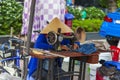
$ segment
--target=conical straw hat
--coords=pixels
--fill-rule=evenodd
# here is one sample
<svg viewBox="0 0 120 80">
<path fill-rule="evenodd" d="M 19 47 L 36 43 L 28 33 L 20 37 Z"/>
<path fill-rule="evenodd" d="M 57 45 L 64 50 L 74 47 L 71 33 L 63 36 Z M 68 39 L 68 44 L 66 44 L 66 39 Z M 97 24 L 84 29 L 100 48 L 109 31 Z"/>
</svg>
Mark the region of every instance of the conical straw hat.
<svg viewBox="0 0 120 80">
<path fill-rule="evenodd" d="M 86 34 L 84 29 L 80 27 L 78 27 L 75 31 L 75 35 L 78 41 L 82 43 L 86 40 Z"/>
<path fill-rule="evenodd" d="M 50 32 L 51 31 L 53 31 L 57 33 L 59 28 L 61 29 L 61 33 L 73 33 L 73 30 L 69 27 L 63 23 L 57 18 L 57 17 L 53 19 L 41 32 L 42 34 L 46 34 Z"/>
</svg>

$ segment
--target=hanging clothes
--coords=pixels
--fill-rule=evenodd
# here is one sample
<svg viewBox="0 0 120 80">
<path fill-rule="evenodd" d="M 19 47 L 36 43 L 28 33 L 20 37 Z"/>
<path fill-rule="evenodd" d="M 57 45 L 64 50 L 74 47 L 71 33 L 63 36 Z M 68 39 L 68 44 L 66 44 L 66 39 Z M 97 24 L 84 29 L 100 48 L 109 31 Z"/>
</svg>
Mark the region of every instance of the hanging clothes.
<svg viewBox="0 0 120 80">
<path fill-rule="evenodd" d="M 64 22 L 65 8 L 65 0 L 36 0 L 35 9 L 33 24 L 33 26 L 32 31 L 31 42 L 35 42 L 37 38 L 39 33 L 37 33 L 33 32 L 33 31 L 40 30 L 42 30 L 45 26 L 46 28 L 47 22 L 50 22 L 53 18 L 57 17 L 63 22 Z M 33 0 L 25 0 L 24 3 L 23 18 L 23 23 L 22 27 L 21 34 L 26 35 L 28 32 L 29 21 L 30 15 L 30 11 L 31 1 Z"/>
</svg>

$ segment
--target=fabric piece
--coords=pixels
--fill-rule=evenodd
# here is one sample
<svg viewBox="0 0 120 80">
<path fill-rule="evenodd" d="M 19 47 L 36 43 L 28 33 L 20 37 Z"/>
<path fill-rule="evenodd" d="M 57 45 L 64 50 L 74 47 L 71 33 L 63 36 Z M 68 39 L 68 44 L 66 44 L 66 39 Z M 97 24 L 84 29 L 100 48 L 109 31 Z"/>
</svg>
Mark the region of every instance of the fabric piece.
<svg viewBox="0 0 120 80">
<path fill-rule="evenodd" d="M 34 42 L 35 42 L 37 38 L 39 33 L 34 33 L 33 31 L 40 30 L 42 30 L 45 26 L 46 28 L 47 22 L 47 21 L 50 22 L 53 18 L 57 17 L 63 22 L 64 22 L 65 6 L 65 0 L 36 0 L 35 9 L 34 17 L 32 32 L 31 41 Z M 28 28 L 30 12 L 31 1 L 33 0 L 25 0 L 24 3 L 23 17 L 23 21 L 22 19 L 23 23 L 21 33 L 22 34 L 27 34 L 28 32 Z"/>
<path fill-rule="evenodd" d="M 77 49 L 74 51 L 80 52 L 84 54 L 90 54 L 97 51 L 97 50 L 94 44 L 92 43 L 88 43 L 90 44 L 84 44 L 80 46 L 81 47 Z"/>
</svg>

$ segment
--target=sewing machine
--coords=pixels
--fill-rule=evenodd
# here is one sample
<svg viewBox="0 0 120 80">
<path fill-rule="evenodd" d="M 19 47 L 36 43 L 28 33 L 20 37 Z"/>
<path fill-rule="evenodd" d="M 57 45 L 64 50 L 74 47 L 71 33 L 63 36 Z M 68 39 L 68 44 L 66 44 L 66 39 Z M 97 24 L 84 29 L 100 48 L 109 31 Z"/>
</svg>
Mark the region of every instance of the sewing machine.
<svg viewBox="0 0 120 80">
<path fill-rule="evenodd" d="M 74 30 L 79 32 L 70 33 L 67 35 L 68 34 L 63 34 L 62 35 L 61 30 L 59 27 L 57 33 L 53 32 L 55 31 L 50 31 L 47 36 L 47 41 L 49 44 L 54 46 L 55 51 L 61 51 L 60 44 L 63 40 L 63 39 L 67 39 L 71 41 L 69 42 L 71 42 L 69 47 L 70 47 L 71 50 L 73 47 L 73 45 L 75 41 L 79 41 L 80 38 L 81 40 L 81 34 L 82 30 L 79 28 L 75 29 L 77 30 Z M 79 30 L 81 31 L 77 31 Z"/>
</svg>

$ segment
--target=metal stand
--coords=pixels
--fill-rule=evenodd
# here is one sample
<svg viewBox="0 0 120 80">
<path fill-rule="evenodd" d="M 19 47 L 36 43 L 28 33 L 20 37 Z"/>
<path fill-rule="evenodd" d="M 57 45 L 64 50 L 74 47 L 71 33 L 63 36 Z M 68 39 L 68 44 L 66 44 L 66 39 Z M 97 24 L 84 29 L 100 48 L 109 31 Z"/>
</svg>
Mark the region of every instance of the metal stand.
<svg viewBox="0 0 120 80">
<path fill-rule="evenodd" d="M 82 58 L 81 56 L 80 64 L 79 73 L 78 80 L 85 80 L 85 76 L 86 68 L 86 64 L 87 56 L 83 56 Z M 75 60 L 78 60 L 74 58 L 70 58 L 69 64 L 69 68 L 68 71 L 70 72 L 75 72 L 74 69 L 75 64 Z M 73 77 L 74 73 L 73 74 L 70 78 L 70 80 L 73 80 Z"/>
<path fill-rule="evenodd" d="M 39 59 L 38 62 L 37 75 L 35 80 L 42 80 L 42 72 L 41 74 L 42 70 L 42 66 L 43 64 L 42 63 L 42 59 Z"/>
<path fill-rule="evenodd" d="M 42 66 L 42 62 L 43 62 L 42 60 L 47 59 L 49 60 L 49 64 L 47 72 L 47 75 L 44 80 L 46 79 L 49 80 L 58 80 L 66 76 L 70 76 L 70 80 L 73 80 L 73 76 L 78 76 L 78 80 L 85 80 L 86 65 L 86 63 L 97 63 L 98 57 L 99 52 L 93 53 L 95 54 L 87 55 L 83 55 L 82 53 L 70 52 L 54 52 L 52 53 L 64 55 L 65 56 L 70 57 L 69 66 L 68 65 L 68 70 L 67 72 L 63 72 L 59 73 L 58 71 L 58 74 L 54 74 L 55 71 L 54 66 L 55 64 L 54 63 L 55 59 L 59 57 L 55 56 L 50 56 L 49 54 L 49 56 L 37 54 L 30 54 L 30 55 L 39 59 L 40 61 L 41 59 L 41 61 L 38 67 L 39 74 L 37 73 L 38 75 L 36 79 L 37 80 L 43 80 L 42 77 L 40 77 L 42 74 L 42 69 L 43 71 Z M 74 70 L 75 66 L 75 60 L 80 61 L 80 64 L 79 71 L 76 71 Z"/>
<path fill-rule="evenodd" d="M 53 67 L 54 65 L 54 59 L 49 59 L 49 66 L 48 71 L 47 80 L 53 80 L 54 78 L 53 79 L 54 75 L 53 73 L 54 69 Z"/>
</svg>

